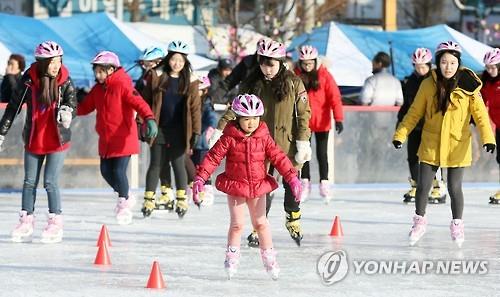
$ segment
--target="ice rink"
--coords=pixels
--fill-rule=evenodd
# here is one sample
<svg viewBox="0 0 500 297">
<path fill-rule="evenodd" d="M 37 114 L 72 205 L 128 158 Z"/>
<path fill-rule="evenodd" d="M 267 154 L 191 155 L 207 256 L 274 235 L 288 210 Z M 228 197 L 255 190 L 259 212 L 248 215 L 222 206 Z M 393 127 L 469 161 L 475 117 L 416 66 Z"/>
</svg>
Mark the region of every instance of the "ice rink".
<svg viewBox="0 0 500 297">
<path fill-rule="evenodd" d="M 500 206 L 488 206 L 488 197 L 497 190 L 497 184 L 466 184 L 464 188 L 465 198 L 465 242 L 460 250 L 451 242 L 449 231 L 451 216 L 449 200 L 446 205 L 429 205 L 427 211 L 429 224 L 426 236 L 414 247 L 409 247 L 406 240 L 415 206 L 403 204 L 401 195 L 408 189 L 406 184 L 378 185 L 335 186 L 333 202 L 326 206 L 320 198 L 317 187 L 313 188 L 311 199 L 302 205 L 302 222 L 304 238 L 301 248 L 295 245 L 284 226 L 282 192 L 278 191 L 269 217 L 281 272 L 279 280 L 274 281 L 265 273 L 258 250 L 243 246 L 240 268 L 234 279 L 227 281 L 223 267 L 224 253 L 229 216 L 224 195 L 218 194 L 214 205 L 200 210 L 192 206 L 182 221 L 175 214 L 157 210 L 150 219 L 143 219 L 137 203 L 133 225 L 117 226 L 113 214 L 115 199 L 108 190 L 63 190 L 64 241 L 57 244 L 40 244 L 40 234 L 46 223 L 47 200 L 44 191 L 39 191 L 36 213 L 36 232 L 32 243 L 10 243 L 10 232 L 16 223 L 20 204 L 20 193 L 0 193 L 0 296 L 10 297 L 21 296 L 184 296 L 431 296 L 500 296 Z M 389 260 L 409 263 L 427 261 L 435 265 L 440 261 L 487 261 L 487 273 L 438 273 L 435 269 L 424 274 L 399 272 L 388 274 L 370 273 L 370 269 L 357 273 L 353 262 L 369 261 L 374 264 Z M 345 250 L 349 269 L 344 279 L 329 286 L 325 285 L 317 272 L 317 261 L 324 252 Z M 112 245 L 109 250 L 112 265 L 107 267 L 93 265 L 97 250 L 96 243 L 102 223 L 107 225 Z M 167 288 L 163 290 L 145 289 L 152 264 L 155 260 L 159 262 Z M 337 238 L 328 236 L 335 215 L 340 217 L 345 237 Z M 244 237 L 252 230 L 248 219 Z M 136 191 L 140 203 L 142 192 Z"/>
</svg>

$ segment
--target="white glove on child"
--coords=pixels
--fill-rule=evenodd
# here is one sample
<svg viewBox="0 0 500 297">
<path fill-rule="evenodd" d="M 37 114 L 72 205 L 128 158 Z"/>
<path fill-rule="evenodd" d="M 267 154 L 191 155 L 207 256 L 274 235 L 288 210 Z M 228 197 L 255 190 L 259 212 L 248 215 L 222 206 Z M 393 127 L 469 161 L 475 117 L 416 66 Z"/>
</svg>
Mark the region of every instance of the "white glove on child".
<svg viewBox="0 0 500 297">
<path fill-rule="evenodd" d="M 57 117 L 57 121 L 62 124 L 64 128 L 68 129 L 70 126 L 72 119 L 72 113 L 73 109 L 71 107 L 62 105 L 59 109 L 58 115 Z"/>
<path fill-rule="evenodd" d="M 312 150 L 309 141 L 301 141 L 297 140 L 296 142 L 297 152 L 295 156 L 295 159 L 297 163 L 302 164 L 306 162 L 306 161 L 310 161 L 312 156 Z"/>
<path fill-rule="evenodd" d="M 3 145 L 2 147 L 5 137 L 6 136 L 0 135 L 0 136 L 0 152 L 3 151 Z"/>
<path fill-rule="evenodd" d="M 220 138 L 223 135 L 222 130 L 216 129 L 215 130 L 212 135 L 208 141 L 208 145 L 210 149 L 211 149 Z"/>
</svg>

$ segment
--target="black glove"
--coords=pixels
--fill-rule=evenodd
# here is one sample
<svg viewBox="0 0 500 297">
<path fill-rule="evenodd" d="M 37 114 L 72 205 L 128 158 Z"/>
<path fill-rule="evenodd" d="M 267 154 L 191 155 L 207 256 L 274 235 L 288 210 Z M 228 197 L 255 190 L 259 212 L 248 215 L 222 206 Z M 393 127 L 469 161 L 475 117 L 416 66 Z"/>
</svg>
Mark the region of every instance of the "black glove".
<svg viewBox="0 0 500 297">
<path fill-rule="evenodd" d="M 397 149 L 401 149 L 402 147 L 402 143 L 400 141 L 394 140 L 392 143 L 395 148 Z"/>
<path fill-rule="evenodd" d="M 342 122 L 335 122 L 335 129 L 338 134 L 342 133 L 343 129 L 344 129 L 343 124 Z"/>
<path fill-rule="evenodd" d="M 192 134 L 192 136 L 190 140 L 190 149 L 194 149 L 194 148 L 198 142 L 200 136 L 197 134 Z"/>
<path fill-rule="evenodd" d="M 495 150 L 496 146 L 496 145 L 491 143 L 487 143 L 483 145 L 483 147 L 485 151 L 490 153 L 493 154 Z"/>
</svg>

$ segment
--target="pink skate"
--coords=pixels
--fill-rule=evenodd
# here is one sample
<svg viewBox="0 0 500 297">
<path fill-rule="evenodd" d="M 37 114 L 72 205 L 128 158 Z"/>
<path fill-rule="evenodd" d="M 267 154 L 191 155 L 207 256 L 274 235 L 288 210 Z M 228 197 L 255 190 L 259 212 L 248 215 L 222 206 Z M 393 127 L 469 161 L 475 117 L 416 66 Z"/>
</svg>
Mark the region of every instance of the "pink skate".
<svg viewBox="0 0 500 297">
<path fill-rule="evenodd" d="M 280 270 L 279 266 L 276 260 L 276 254 L 275 250 L 273 248 L 269 249 L 262 249 L 260 250 L 263 263 L 266 270 L 269 274 L 273 280 L 277 280 L 279 276 Z"/>
<path fill-rule="evenodd" d="M 427 220 L 424 216 L 414 215 L 413 220 L 413 225 L 409 234 L 409 242 L 410 246 L 411 246 L 415 245 L 417 241 L 419 241 L 426 231 Z"/>
<path fill-rule="evenodd" d="M 240 256 L 240 250 L 238 247 L 228 246 L 226 252 L 226 256 L 225 261 L 224 263 L 226 272 L 229 280 L 236 274 L 238 268 Z"/>
<path fill-rule="evenodd" d="M 115 210 L 116 217 L 118 224 L 123 225 L 127 225 L 131 223 L 132 221 L 133 216 L 132 209 L 135 204 L 136 201 L 135 196 L 130 193 L 129 194 L 129 198 L 127 199 L 123 197 L 119 197 L 118 200 Z"/>
<path fill-rule="evenodd" d="M 325 203 L 327 204 L 331 201 L 330 185 L 328 180 L 321 180 L 319 188 L 320 190 L 320 194 L 324 199 Z"/>
<path fill-rule="evenodd" d="M 63 233 L 63 220 L 62 215 L 57 215 L 53 213 L 49 213 L 48 219 L 48 223 L 44 230 L 43 229 L 41 241 L 43 243 L 55 243 L 60 242 L 62 241 Z"/>
<path fill-rule="evenodd" d="M 464 241 L 464 225 L 463 220 L 459 219 L 453 219 L 450 224 L 450 231 L 452 240 L 456 243 L 460 249 Z"/>
<path fill-rule="evenodd" d="M 214 204 L 214 187 L 211 185 L 205 185 L 204 188 L 204 193 L 203 200 L 201 204 L 203 206 L 210 206 Z"/>
<path fill-rule="evenodd" d="M 19 222 L 16 226 L 12 232 L 11 236 L 11 240 L 14 242 L 31 242 L 32 240 L 32 236 L 34 228 L 34 218 L 33 214 L 29 215 L 28 215 L 26 211 L 22 210 L 19 214 Z"/>
<path fill-rule="evenodd" d="M 309 180 L 307 179 L 301 179 L 302 185 L 302 191 L 301 195 L 300 200 L 301 203 L 305 202 L 308 198 L 311 191 L 311 184 Z"/>
</svg>

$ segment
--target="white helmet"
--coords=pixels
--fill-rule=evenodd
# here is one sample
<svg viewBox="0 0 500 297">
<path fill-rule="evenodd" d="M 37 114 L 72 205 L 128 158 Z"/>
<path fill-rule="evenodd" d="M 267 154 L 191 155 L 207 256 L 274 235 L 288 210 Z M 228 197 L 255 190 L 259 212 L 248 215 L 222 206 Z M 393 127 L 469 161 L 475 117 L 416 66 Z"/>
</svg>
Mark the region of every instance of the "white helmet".
<svg viewBox="0 0 500 297">
<path fill-rule="evenodd" d="M 188 44 L 184 42 L 179 40 L 174 40 L 176 41 L 172 41 L 168 46 L 168 51 L 170 52 L 174 52 L 184 54 L 186 55 L 189 54 L 190 49 Z"/>
</svg>

